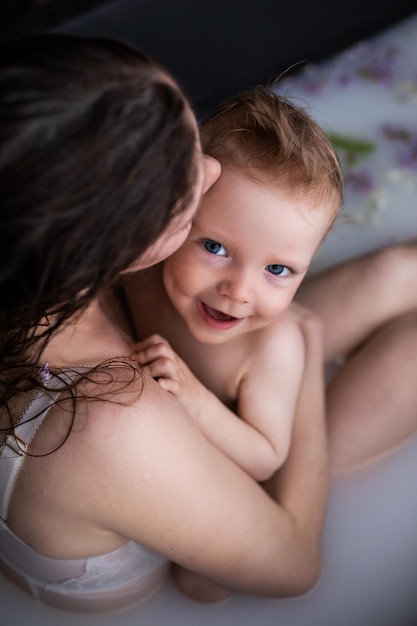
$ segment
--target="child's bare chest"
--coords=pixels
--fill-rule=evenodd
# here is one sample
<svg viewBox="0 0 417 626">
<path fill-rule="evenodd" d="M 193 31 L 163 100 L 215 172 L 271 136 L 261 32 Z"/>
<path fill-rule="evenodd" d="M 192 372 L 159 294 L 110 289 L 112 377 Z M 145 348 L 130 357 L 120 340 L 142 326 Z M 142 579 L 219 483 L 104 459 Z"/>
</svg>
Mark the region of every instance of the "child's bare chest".
<svg viewBox="0 0 417 626">
<path fill-rule="evenodd" d="M 245 346 L 240 342 L 229 342 L 219 345 L 206 345 L 194 341 L 195 345 L 179 346 L 177 352 L 186 362 L 196 377 L 226 405 L 233 409 L 239 394 L 239 386 L 244 373 L 247 360 Z"/>
<path fill-rule="evenodd" d="M 172 348 L 185 362 L 196 377 L 228 406 L 232 407 L 237 399 L 239 386 L 247 360 L 244 341 L 228 341 L 224 343 L 215 345 L 204 344 L 194 339 L 181 319 L 171 305 L 160 301 L 158 306 L 151 306 L 148 300 L 148 308 L 135 312 L 135 324 L 139 339 L 144 339 L 152 334 L 157 333 L 164 337 L 170 344 Z"/>
</svg>

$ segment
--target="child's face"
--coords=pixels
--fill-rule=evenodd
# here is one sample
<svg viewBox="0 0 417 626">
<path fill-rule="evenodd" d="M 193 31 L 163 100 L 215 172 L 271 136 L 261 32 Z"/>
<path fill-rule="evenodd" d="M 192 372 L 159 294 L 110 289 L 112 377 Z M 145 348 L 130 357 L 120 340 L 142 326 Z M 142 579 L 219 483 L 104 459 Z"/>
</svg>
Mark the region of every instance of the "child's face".
<svg viewBox="0 0 417 626">
<path fill-rule="evenodd" d="M 224 342 L 238 335 L 264 327 L 278 318 L 288 307 L 309 266 L 315 251 L 329 228 L 334 208 L 330 202 L 319 204 L 299 189 L 293 190 L 255 181 L 244 176 L 237 169 L 227 168 L 222 170 L 221 176 L 205 195 L 190 232 L 182 247 L 164 262 L 164 284 L 171 301 L 185 322 L 192 335 L 199 341 L 212 344 Z"/>
</svg>

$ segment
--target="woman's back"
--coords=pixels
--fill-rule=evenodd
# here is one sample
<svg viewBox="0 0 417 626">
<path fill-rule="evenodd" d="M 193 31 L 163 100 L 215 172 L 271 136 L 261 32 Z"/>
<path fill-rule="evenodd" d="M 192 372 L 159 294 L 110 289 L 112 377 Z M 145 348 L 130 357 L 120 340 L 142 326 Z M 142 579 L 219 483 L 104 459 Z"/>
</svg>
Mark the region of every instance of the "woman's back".
<svg viewBox="0 0 417 626">
<path fill-rule="evenodd" d="M 77 396 L 90 396 L 91 400 L 78 398 L 74 414 L 71 396 L 65 385 L 88 373 L 90 368 L 84 367 L 59 373 L 46 382 L 47 388 L 15 397 L 12 405 L 21 416 L 21 423 L 7 439 L 2 434 L 0 458 L 1 518 L 0 527 L 0 566 L 16 581 L 44 601 L 65 608 L 88 610 L 102 610 L 125 605 L 142 599 L 158 589 L 165 579 L 168 569 L 167 559 L 103 526 L 100 511 L 105 508 L 115 486 L 110 479 L 105 486 L 99 479 L 100 467 L 96 462 L 98 453 L 107 448 L 109 468 L 120 463 L 124 451 L 119 443 L 114 449 L 111 442 L 130 437 L 123 429 L 124 403 L 136 399 L 137 428 L 139 433 L 144 396 L 142 380 L 130 365 L 108 368 L 89 376 L 97 382 L 79 382 Z M 100 321 L 101 315 L 89 315 L 93 325 L 90 336 L 99 328 L 108 350 L 112 351 L 112 338 L 118 342 L 117 334 L 105 332 L 105 324 L 93 324 Z M 101 427 L 106 415 L 110 423 L 111 435 L 103 441 Z M 130 391 L 120 391 L 121 396 L 112 402 L 107 395 L 127 385 Z M 6 424 L 8 418 L 3 410 L 0 424 Z M 68 360 L 69 355 L 63 346 L 61 357 Z M 101 380 L 101 389 L 97 392 L 97 383 Z M 53 341 L 51 347 L 59 351 Z"/>
</svg>

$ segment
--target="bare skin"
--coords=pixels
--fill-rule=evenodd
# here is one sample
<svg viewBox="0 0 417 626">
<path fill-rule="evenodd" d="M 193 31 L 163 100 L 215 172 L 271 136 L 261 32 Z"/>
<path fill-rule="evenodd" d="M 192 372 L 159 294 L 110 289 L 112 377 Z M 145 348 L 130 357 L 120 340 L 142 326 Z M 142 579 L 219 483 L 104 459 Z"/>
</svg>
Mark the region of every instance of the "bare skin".
<svg viewBox="0 0 417 626">
<path fill-rule="evenodd" d="M 302 283 L 295 299 L 308 306 L 321 316 L 324 323 L 325 356 L 327 360 L 343 357 L 347 359 L 327 386 L 326 393 L 327 424 L 331 472 L 336 474 L 345 473 L 364 466 L 390 453 L 415 433 L 417 425 L 417 395 L 415 389 L 417 365 L 417 291 L 415 287 L 417 272 L 417 247 L 410 244 L 380 251 L 331 269 Z M 174 571 L 178 584 L 185 593 L 204 601 L 222 601 L 230 594 L 229 590 L 177 567 Z"/>
<path fill-rule="evenodd" d="M 294 419 L 294 434 L 287 461 L 278 482 L 271 481 L 269 493 L 210 443 L 184 407 L 151 378 L 139 379 L 125 387 L 131 371 L 121 367 L 111 368 L 111 381 L 99 388 L 100 399 L 89 401 L 79 399 L 73 425 L 69 425 L 67 405 L 60 404 L 51 409 L 30 446 L 29 453 L 34 454 L 51 450 L 71 428 L 68 440 L 55 453 L 42 457 L 26 457 L 10 502 L 8 523 L 12 531 L 34 549 L 47 556 L 70 559 L 106 553 L 131 540 L 153 549 L 171 561 L 225 587 L 270 596 L 285 596 L 303 593 L 315 583 L 320 571 L 320 546 L 327 499 L 327 464 L 323 385 L 320 363 L 323 359 L 321 324 L 318 317 L 299 307 L 299 327 L 306 347 L 300 397 L 309 395 L 308 411 L 300 400 Z M 84 314 L 53 337 L 42 355 L 52 368 L 97 364 L 116 355 L 130 355 L 131 347 L 124 334 L 115 327 L 106 297 L 93 302 Z M 168 253 L 162 239 L 152 253 L 152 262 Z M 97 385 L 84 382 L 80 386 L 80 393 L 97 395 Z"/>
<path fill-rule="evenodd" d="M 415 287 L 417 272 L 417 248 L 404 246 L 379 252 L 332 269 L 301 284 L 296 295 L 296 301 L 319 315 L 323 321 L 325 360 L 342 358 L 346 361 L 327 386 L 326 393 L 330 465 L 334 473 L 345 472 L 372 461 L 388 453 L 415 431 L 417 424 L 417 399 L 413 382 L 417 365 L 417 291 Z M 153 376 L 162 377 L 160 384 L 179 397 L 192 414 L 212 442 L 258 480 L 262 480 L 248 463 L 250 455 L 240 439 L 228 430 L 229 416 L 200 388 L 188 398 L 184 389 L 196 387 L 190 380 L 186 365 L 175 353 L 167 351 L 161 338 L 151 338 L 140 345 L 139 358 L 149 365 L 149 371 Z M 175 319 L 176 313 L 172 308 L 164 318 L 162 297 L 153 284 L 153 292 L 159 303 L 153 313 L 143 305 L 136 307 L 133 301 L 132 311 L 139 311 L 140 321 L 136 326 L 145 334 L 157 331 L 167 337 L 201 381 L 209 387 L 223 403 L 230 405 L 230 399 L 236 398 L 235 375 L 226 368 L 234 357 L 237 363 L 236 371 L 240 372 L 244 360 L 235 342 L 225 343 L 226 353 L 221 353 L 221 345 L 207 346 L 194 342 L 187 352 L 190 339 Z M 189 595 L 208 601 L 217 601 L 226 598 L 227 590 L 176 567 L 177 582 Z M 253 224 L 246 235 L 239 232 L 239 238 L 248 251 L 258 224 Z M 196 267 L 188 257 L 179 274 L 184 284 L 193 284 L 185 276 Z M 198 413 L 199 393 L 208 417 L 205 421 Z M 266 383 L 262 375 L 255 388 L 264 391 Z M 254 345 L 249 351 L 251 359 L 256 353 L 256 336 Z M 245 193 L 244 199 L 237 202 L 240 211 L 249 194 Z M 194 283 L 201 293 L 204 278 Z M 159 328 L 156 319 L 158 314 L 165 320 Z M 173 291 L 174 302 L 181 289 L 181 285 Z M 238 442 L 236 454 L 228 442 Z M 274 347 L 275 363 L 278 364 L 278 348 Z M 226 211 L 232 211 L 233 203 L 229 200 Z M 287 393 L 290 386 L 284 378 L 284 389 Z M 275 439 L 278 443 L 283 433 L 278 433 Z M 215 205 L 221 207 L 221 201 L 216 198 Z M 184 305 L 184 317 L 190 314 Z M 219 414 L 222 426 L 216 426 Z M 232 201 L 236 193 L 236 183 L 233 189 Z M 190 324 L 196 334 L 201 331 Z M 275 407 L 277 401 L 266 403 Z M 193 291 L 188 286 L 187 297 Z M 174 368 L 166 364 L 174 361 Z M 276 391 L 282 397 L 283 389 Z M 211 277 L 217 269 L 211 269 Z M 268 345 L 273 345 L 269 336 Z"/>
<path fill-rule="evenodd" d="M 411 244 L 386 249 L 331 269 L 304 282 L 296 295 L 297 301 L 315 311 L 323 321 L 326 360 L 344 356 L 347 360 L 328 385 L 327 396 L 329 451 L 333 472 L 344 472 L 372 461 L 394 449 L 414 433 L 417 427 L 417 396 L 416 389 L 417 353 L 417 246 Z"/>
<path fill-rule="evenodd" d="M 294 444 L 279 483 L 271 487 L 271 496 L 208 441 L 177 400 L 148 378 L 143 389 L 141 382 L 118 394 L 116 405 L 106 400 L 80 404 L 69 440 L 55 453 L 42 458 L 27 457 L 11 501 L 9 523 L 14 532 L 42 554 L 59 558 L 74 558 L 107 552 L 132 539 L 153 549 L 180 565 L 227 587 L 265 595 L 284 596 L 301 593 L 314 583 L 320 571 L 320 540 L 326 505 L 327 469 L 322 384 L 319 365 L 322 359 L 320 322 L 307 312 L 299 324 L 306 338 L 306 362 L 303 387 L 309 394 L 309 411 L 300 405 L 295 420 Z M 108 354 L 120 353 L 124 339 L 115 338 L 112 324 L 108 331 L 102 319 L 98 329 L 96 311 L 92 310 L 71 329 L 71 340 L 81 347 L 87 336 L 89 345 L 107 345 Z M 39 431 L 32 448 L 34 454 L 56 440 L 66 425 L 66 413 L 57 409 Z M 56 337 L 54 348 L 64 363 L 69 359 L 67 330 Z M 112 371 L 115 382 L 126 379 L 125 369 Z M 86 362 L 81 349 L 80 362 Z M 311 387 L 316 400 L 311 402 Z"/>
<path fill-rule="evenodd" d="M 205 196 L 186 241 L 164 264 L 125 281 L 125 289 L 139 342 L 135 347 L 139 361 L 145 365 L 145 371 L 179 399 L 214 445 L 258 481 L 266 481 L 283 463 L 288 453 L 295 410 L 304 363 L 304 345 L 292 299 L 335 213 L 334 197 L 319 202 L 313 192 L 302 187 L 286 187 L 266 179 L 254 180 L 233 166 L 223 168 L 220 177 Z"/>
<path fill-rule="evenodd" d="M 324 407 L 325 397 L 321 363 L 323 338 L 321 324 L 317 325 L 318 318 L 314 319 L 307 310 L 298 308 L 306 349 L 306 356 L 303 379 L 297 405 L 289 457 L 282 468 L 269 480 L 263 483 L 263 490 L 274 498 L 278 497 L 279 502 L 289 504 L 292 510 L 302 513 L 305 504 L 301 496 L 304 486 L 297 468 L 313 461 L 320 448 L 311 448 L 311 442 L 317 439 L 317 424 L 321 428 L 320 414 L 324 420 L 325 411 Z M 184 593 L 197 600 L 207 602 L 221 602 L 233 593 L 230 588 L 186 568 L 176 565 L 173 572 L 177 584 Z M 314 533 L 314 528 L 320 527 L 323 522 L 323 510 L 317 508 L 310 511 L 313 526 L 310 530 Z M 320 475 L 314 473 L 308 478 L 304 477 L 310 484 L 310 489 L 315 493 Z M 327 441 L 322 440 L 321 452 L 323 461 L 327 456 Z M 328 471 L 322 465 L 322 480 Z M 322 481 L 323 496 L 327 481 Z"/>
</svg>

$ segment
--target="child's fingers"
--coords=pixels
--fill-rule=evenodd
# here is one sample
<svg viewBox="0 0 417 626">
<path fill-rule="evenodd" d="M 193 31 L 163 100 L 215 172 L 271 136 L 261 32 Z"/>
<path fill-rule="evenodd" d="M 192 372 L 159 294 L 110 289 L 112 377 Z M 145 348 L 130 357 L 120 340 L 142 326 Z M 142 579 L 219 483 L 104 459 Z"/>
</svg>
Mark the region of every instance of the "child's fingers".
<svg viewBox="0 0 417 626">
<path fill-rule="evenodd" d="M 181 394 L 182 387 L 179 382 L 170 378 L 166 378 L 160 377 L 157 381 L 160 386 L 167 391 L 173 395 L 177 397 L 179 397 Z"/>
<path fill-rule="evenodd" d="M 136 352 L 148 349 L 150 346 L 164 345 L 170 348 L 170 346 L 167 340 L 161 336 L 157 334 L 153 334 L 143 340 L 138 341 L 132 344 L 132 349 Z"/>
<path fill-rule="evenodd" d="M 143 370 L 145 374 L 155 379 L 158 383 L 162 387 L 167 391 L 173 395 L 177 397 L 181 396 L 182 386 L 175 378 L 165 376 L 156 372 L 161 371 L 153 363 L 144 367 Z"/>
<path fill-rule="evenodd" d="M 160 359 L 153 360 L 145 364 L 144 371 L 146 373 L 154 378 L 167 378 L 175 380 L 179 383 L 178 369 L 175 363 L 171 359 L 163 358 L 158 358 Z"/>
<path fill-rule="evenodd" d="M 135 354 L 136 358 L 143 364 L 148 364 L 153 361 L 161 359 L 175 361 L 175 355 L 173 351 L 168 344 L 164 343 L 155 343 L 141 348 L 141 349 L 136 351 Z"/>
<path fill-rule="evenodd" d="M 154 334 L 141 341 L 137 342 L 132 345 L 136 358 L 142 363 L 143 367 L 144 373 L 158 381 L 158 382 L 165 390 L 178 397 L 182 394 L 182 385 L 180 381 L 179 370 L 176 355 L 167 341 L 158 334 Z"/>
</svg>

